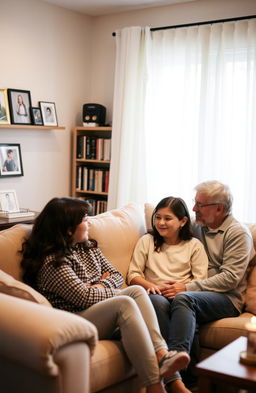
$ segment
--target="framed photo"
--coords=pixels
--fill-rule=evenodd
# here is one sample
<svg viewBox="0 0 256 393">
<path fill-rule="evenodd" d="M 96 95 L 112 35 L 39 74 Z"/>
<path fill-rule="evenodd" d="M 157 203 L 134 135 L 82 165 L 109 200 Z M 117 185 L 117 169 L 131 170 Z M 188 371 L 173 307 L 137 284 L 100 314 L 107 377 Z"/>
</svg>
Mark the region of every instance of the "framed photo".
<svg viewBox="0 0 256 393">
<path fill-rule="evenodd" d="M 31 113 L 32 121 L 34 125 L 43 125 L 43 122 L 42 115 L 40 107 L 31 107 Z"/>
<path fill-rule="evenodd" d="M 17 198 L 16 191 L 14 190 L 1 190 L 0 193 L 0 211 L 9 212 L 18 212 L 19 210 L 19 206 Z"/>
<path fill-rule="evenodd" d="M 56 110 L 55 105 L 55 103 L 51 102 L 46 102 L 40 101 L 39 104 L 41 109 L 43 120 L 44 125 L 47 126 L 58 126 Z"/>
<path fill-rule="evenodd" d="M 10 120 L 9 107 L 8 102 L 7 89 L 0 89 L 0 124 L 10 124 Z"/>
<path fill-rule="evenodd" d="M 23 176 L 23 171 L 20 144 L 16 144 L 0 143 L 0 177 Z"/>
<path fill-rule="evenodd" d="M 14 124 L 28 124 L 28 125 L 32 124 L 31 117 L 31 98 L 30 91 L 26 90 L 7 89 L 8 93 L 9 107 L 10 111 L 11 123 Z"/>
</svg>

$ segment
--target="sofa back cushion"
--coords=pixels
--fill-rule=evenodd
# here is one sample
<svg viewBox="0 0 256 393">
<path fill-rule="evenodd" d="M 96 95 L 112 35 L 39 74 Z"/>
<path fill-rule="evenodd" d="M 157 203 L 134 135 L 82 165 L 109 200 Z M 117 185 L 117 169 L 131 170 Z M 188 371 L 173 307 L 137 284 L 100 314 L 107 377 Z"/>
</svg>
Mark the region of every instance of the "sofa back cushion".
<svg viewBox="0 0 256 393">
<path fill-rule="evenodd" d="M 22 243 L 30 235 L 32 225 L 19 224 L 0 232 L 0 293 L 1 293 L 31 301 L 48 306 L 51 306 L 47 299 L 35 290 L 21 281 L 22 272 L 20 268 Z"/>
<path fill-rule="evenodd" d="M 256 315 L 256 257 L 255 255 L 250 264 L 249 269 L 248 285 L 247 286 L 245 300 L 245 308 L 247 312 L 250 312 Z M 251 232 L 253 239 L 254 245 L 255 251 L 256 249 L 256 225 L 254 224 L 248 224 L 248 226 Z"/>
<path fill-rule="evenodd" d="M 21 280 L 21 267 L 20 269 L 21 253 L 18 251 L 21 251 L 23 242 L 29 235 L 31 231 L 32 225 L 19 224 L 0 232 L 0 269 L 10 275 L 17 280 Z"/>
<path fill-rule="evenodd" d="M 97 240 L 99 248 L 100 248 L 104 255 L 110 262 L 113 265 L 120 271 L 125 279 L 134 248 L 138 240 L 146 231 L 144 211 L 144 207 L 134 204 L 129 204 L 129 205 L 100 214 L 96 216 L 90 217 L 90 225 L 89 234 L 91 238 Z"/>
</svg>

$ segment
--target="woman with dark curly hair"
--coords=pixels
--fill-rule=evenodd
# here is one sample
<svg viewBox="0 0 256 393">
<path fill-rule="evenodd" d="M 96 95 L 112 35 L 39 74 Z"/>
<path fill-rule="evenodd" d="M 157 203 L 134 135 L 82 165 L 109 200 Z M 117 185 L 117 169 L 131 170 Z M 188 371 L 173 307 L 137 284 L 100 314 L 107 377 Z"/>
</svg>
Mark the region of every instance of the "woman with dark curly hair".
<svg viewBox="0 0 256 393">
<path fill-rule="evenodd" d="M 127 355 L 137 372 L 148 393 L 167 393 L 160 379 L 170 376 L 176 371 L 186 367 L 190 359 L 187 353 L 174 351 L 168 352 L 166 344 L 160 333 L 156 316 L 154 310 L 145 290 L 138 286 L 119 289 L 123 283 L 122 275 L 110 264 L 97 246 L 97 241 L 89 239 L 89 221 L 88 217 L 89 205 L 83 200 L 72 198 L 53 198 L 45 207 L 35 221 L 30 237 L 23 244 L 23 258 L 21 263 L 24 281 L 32 286 L 44 295 L 51 303 L 55 307 L 68 311 L 77 313 L 91 322 L 97 327 L 100 339 L 106 339 L 111 338 L 116 328 L 120 328 L 122 344 Z"/>
</svg>

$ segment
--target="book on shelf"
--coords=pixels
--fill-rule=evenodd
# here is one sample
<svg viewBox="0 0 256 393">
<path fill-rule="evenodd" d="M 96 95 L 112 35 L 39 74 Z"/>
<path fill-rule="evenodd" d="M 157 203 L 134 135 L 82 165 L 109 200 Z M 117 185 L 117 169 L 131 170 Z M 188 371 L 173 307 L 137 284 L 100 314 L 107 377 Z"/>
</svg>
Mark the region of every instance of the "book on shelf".
<svg viewBox="0 0 256 393">
<path fill-rule="evenodd" d="M 89 202 L 92 208 L 90 213 L 89 215 L 93 216 L 98 214 L 103 213 L 106 211 L 107 211 L 107 202 L 106 200 L 102 200 L 91 198 L 84 198 L 85 200 Z"/>
<path fill-rule="evenodd" d="M 78 135 L 77 138 L 77 153 L 76 157 L 79 158 L 83 158 L 84 156 L 84 152 L 83 137 L 82 135 Z"/>
<path fill-rule="evenodd" d="M 76 158 L 81 159 L 95 159 L 101 161 L 110 161 L 111 151 L 111 139 L 107 138 L 96 137 L 92 136 L 78 135 L 77 138 L 77 145 Z"/>
<path fill-rule="evenodd" d="M 89 191 L 94 191 L 99 193 L 103 192 L 108 193 L 109 183 L 109 170 L 104 168 L 89 168 L 84 165 L 78 165 L 76 169 L 76 187 L 78 190 Z"/>
<path fill-rule="evenodd" d="M 104 143 L 104 139 L 102 138 L 97 138 L 96 141 L 96 159 L 98 160 L 102 160 L 104 159 L 103 154 Z"/>
<path fill-rule="evenodd" d="M 86 191 L 88 190 L 88 169 L 85 165 L 83 168 L 82 179 L 83 184 L 82 189 Z"/>
<path fill-rule="evenodd" d="M 78 189 L 82 189 L 82 166 L 77 166 L 76 171 L 76 188 Z"/>
<path fill-rule="evenodd" d="M 111 140 L 109 139 L 104 139 L 103 155 L 103 159 L 106 161 L 110 161 L 111 155 Z"/>
</svg>

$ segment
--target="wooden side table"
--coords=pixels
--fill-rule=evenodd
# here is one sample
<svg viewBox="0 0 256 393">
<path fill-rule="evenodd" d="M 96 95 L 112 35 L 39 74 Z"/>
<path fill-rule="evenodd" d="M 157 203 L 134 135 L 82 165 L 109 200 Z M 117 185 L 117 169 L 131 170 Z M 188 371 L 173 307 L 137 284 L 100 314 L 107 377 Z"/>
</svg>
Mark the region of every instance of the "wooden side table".
<svg viewBox="0 0 256 393">
<path fill-rule="evenodd" d="M 197 364 L 196 369 L 199 376 L 199 388 L 198 393 L 214 393 L 217 384 L 226 384 L 240 388 L 247 389 L 256 393 L 256 366 L 251 366 L 241 363 L 239 359 L 241 351 L 246 350 L 247 342 L 247 337 L 240 337 L 214 354 Z"/>
<path fill-rule="evenodd" d="M 36 212 L 35 215 L 31 216 L 16 218 L 8 219 L 4 218 L 0 218 L 0 231 L 7 229 L 17 224 L 32 224 L 39 213 Z"/>
</svg>

